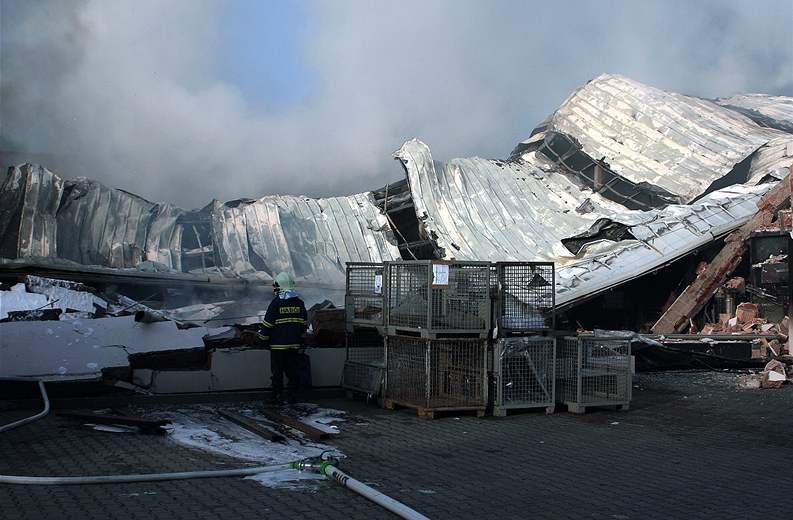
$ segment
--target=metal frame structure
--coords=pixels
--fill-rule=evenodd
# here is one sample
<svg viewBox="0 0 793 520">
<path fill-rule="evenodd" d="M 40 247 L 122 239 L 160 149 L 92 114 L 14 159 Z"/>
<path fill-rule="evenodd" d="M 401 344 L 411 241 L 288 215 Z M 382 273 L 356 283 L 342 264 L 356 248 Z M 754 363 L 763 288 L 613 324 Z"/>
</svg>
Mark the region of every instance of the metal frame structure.
<svg viewBox="0 0 793 520">
<path fill-rule="evenodd" d="M 427 261 L 386 262 L 386 325 L 388 334 L 432 338 L 470 336 L 487 337 L 491 323 L 491 264 L 486 262 Z"/>
<path fill-rule="evenodd" d="M 509 409 L 545 408 L 547 413 L 553 413 L 555 406 L 555 388 L 556 338 L 547 336 L 523 336 L 497 339 L 494 343 L 493 352 L 494 397 L 493 408 L 493 416 L 506 416 Z"/>
<path fill-rule="evenodd" d="M 487 341 L 475 338 L 435 339 L 396 336 L 387 336 L 386 341 L 386 369 L 385 402 L 386 409 L 401 406 L 417 409 L 420 416 L 432 416 L 433 412 L 446 411 L 475 410 L 484 413 L 487 403 Z"/>
<path fill-rule="evenodd" d="M 497 280 L 497 298 L 495 308 L 495 318 L 499 337 L 531 334 L 542 331 L 549 331 L 555 329 L 555 268 L 553 262 L 499 262 L 495 264 Z"/>
<path fill-rule="evenodd" d="M 361 262 L 348 262 L 346 270 L 346 286 L 345 301 L 346 319 L 348 327 L 361 326 L 382 327 L 385 323 L 385 291 L 384 284 L 386 280 L 385 267 L 383 263 Z"/>
<path fill-rule="evenodd" d="M 556 381 L 557 401 L 566 405 L 571 413 L 584 413 L 588 407 L 616 406 L 621 410 L 627 410 L 631 399 L 632 389 L 631 354 L 631 339 L 621 337 L 603 337 L 591 335 L 581 335 L 576 337 L 566 337 L 557 343 L 557 360 Z"/>
<path fill-rule="evenodd" d="M 346 356 L 343 374 L 342 385 L 345 389 L 363 393 L 370 397 L 380 395 L 383 388 L 386 360 L 384 339 L 375 328 L 356 328 L 346 334 Z"/>
</svg>

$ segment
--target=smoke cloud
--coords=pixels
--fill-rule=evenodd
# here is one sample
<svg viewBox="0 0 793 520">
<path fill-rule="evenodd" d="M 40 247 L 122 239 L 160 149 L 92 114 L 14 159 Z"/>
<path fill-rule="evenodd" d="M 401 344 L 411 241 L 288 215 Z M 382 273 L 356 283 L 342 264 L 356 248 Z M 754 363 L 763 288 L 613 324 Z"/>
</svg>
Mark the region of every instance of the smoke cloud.
<svg viewBox="0 0 793 520">
<path fill-rule="evenodd" d="M 0 160 L 3 166 L 22 161 L 39 162 L 66 177 L 85 176 L 153 199 L 196 208 L 214 197 L 222 200 L 270 193 L 341 194 L 372 189 L 402 176 L 390 154 L 407 138 L 417 136 L 431 145 L 436 159 L 474 155 L 502 158 L 574 89 L 602 72 L 618 73 L 661 88 L 712 98 L 750 91 L 793 96 L 793 6 L 788 0 L 759 2 L 723 1 L 459 2 L 388 2 L 320 1 L 303 4 L 297 57 L 308 72 L 297 101 L 267 103 L 267 92 L 253 100 L 221 66 L 229 58 L 224 21 L 233 3 L 208 0 L 131 1 L 91 0 L 52 2 L 2 0 L 0 43 Z"/>
</svg>

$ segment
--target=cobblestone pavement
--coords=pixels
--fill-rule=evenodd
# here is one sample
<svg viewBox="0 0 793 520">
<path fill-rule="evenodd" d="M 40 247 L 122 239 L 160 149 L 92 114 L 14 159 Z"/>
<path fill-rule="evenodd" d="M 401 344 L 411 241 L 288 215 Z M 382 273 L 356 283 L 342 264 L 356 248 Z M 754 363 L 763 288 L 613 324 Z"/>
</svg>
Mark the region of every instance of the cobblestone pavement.
<svg viewBox="0 0 793 520">
<path fill-rule="evenodd" d="M 784 517 L 787 506 L 776 507 L 769 498 L 793 486 L 793 386 L 777 390 L 742 389 L 736 374 L 702 372 L 643 374 L 636 378 L 631 411 L 602 410 L 577 417 L 561 411 L 549 417 L 539 411 L 502 418 L 449 417 L 430 421 L 418 419 L 408 411 L 392 412 L 345 399 L 322 399 L 321 405 L 346 410 L 350 415 L 333 443 L 348 456 L 341 467 L 355 477 L 432 518 L 741 519 L 763 515 L 775 509 Z M 306 518 L 392 518 L 388 513 L 349 491 L 324 481 L 315 492 L 271 489 L 240 477 L 154 483 L 47 487 L 0 485 L 0 519 L 64 518 L 227 519 Z M 77 475 L 156 472 L 237 467 L 246 463 L 178 445 L 162 437 L 89 431 L 61 417 L 51 416 L 41 421 L 0 435 L 0 474 L 49 475 Z M 2 413 L 0 422 L 11 420 L 13 414 Z"/>
</svg>

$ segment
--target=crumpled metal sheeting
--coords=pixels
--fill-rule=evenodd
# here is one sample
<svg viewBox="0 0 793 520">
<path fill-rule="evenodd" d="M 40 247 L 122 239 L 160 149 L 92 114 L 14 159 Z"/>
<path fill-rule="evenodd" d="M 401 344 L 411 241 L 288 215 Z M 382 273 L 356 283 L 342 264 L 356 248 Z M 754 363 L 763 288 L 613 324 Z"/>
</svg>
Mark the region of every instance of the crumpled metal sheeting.
<svg viewBox="0 0 793 520">
<path fill-rule="evenodd" d="M 629 210 L 577 186 L 566 175 L 546 169 L 548 165 L 533 157 L 546 171 L 530 163 L 505 163 L 480 159 L 456 159 L 444 164 L 435 163 L 426 144 L 414 139 L 405 143 L 394 155 L 405 167 L 418 218 L 445 253 L 446 259 L 504 261 L 550 260 L 556 262 L 556 283 L 557 305 L 563 305 L 650 272 L 736 228 L 756 212 L 759 199 L 772 184 L 730 186 L 709 194 L 693 205 L 670 205 L 662 209 L 643 211 Z M 560 241 L 586 231 L 602 217 L 625 225 L 636 240 L 611 241 L 597 240 L 585 245 L 575 258 Z M 586 214 L 576 212 L 584 197 L 594 201 Z"/>
<path fill-rule="evenodd" d="M 510 260 L 559 261 L 574 256 L 561 244 L 560 239 L 586 232 L 599 218 L 608 217 L 629 224 L 637 223 L 652 217 L 641 212 L 629 210 L 573 183 L 568 176 L 551 169 L 548 162 L 501 162 L 478 158 L 454 159 L 444 164 L 433 162 L 429 146 L 418 140 L 407 141 L 394 155 L 402 162 L 408 178 L 416 213 L 425 230 L 445 252 L 445 257 L 466 260 L 506 261 Z M 586 211 L 576 211 L 587 198 L 590 203 Z"/>
<path fill-rule="evenodd" d="M 147 230 L 145 244 L 145 259 L 152 262 L 156 262 L 178 271 L 182 270 L 181 254 L 183 226 L 177 223 L 184 211 L 169 204 L 158 204 L 152 210 L 152 217 Z"/>
<path fill-rule="evenodd" d="M 64 186 L 62 179 L 40 166 L 27 164 L 10 168 L 4 182 L 0 187 L 0 256 L 14 257 L 18 255 L 47 257 L 54 255 L 56 250 L 57 223 L 56 215 Z"/>
<path fill-rule="evenodd" d="M 720 105 L 740 112 L 754 120 L 759 124 L 793 133 L 793 97 L 781 96 L 774 96 L 763 94 L 740 94 L 725 98 L 719 98 L 714 101 Z"/>
<path fill-rule="evenodd" d="M 593 295 L 603 290 L 646 274 L 697 248 L 713 241 L 715 237 L 722 235 L 741 225 L 756 213 L 759 200 L 774 184 L 768 183 L 755 186 L 737 185 L 717 191 L 704 197 L 692 206 L 670 206 L 662 210 L 650 211 L 656 217 L 648 222 L 632 226 L 629 231 L 639 240 L 614 243 L 592 244 L 585 249 L 586 260 L 562 266 L 556 270 L 556 291 L 557 305 L 562 307 L 580 298 Z"/>
<path fill-rule="evenodd" d="M 145 258 L 145 248 L 147 229 L 155 204 L 125 191 L 109 188 L 99 183 L 83 178 L 79 178 L 74 181 L 68 181 L 58 211 L 57 256 L 70 259 L 86 265 L 101 265 L 118 268 L 135 266 Z"/>
<path fill-rule="evenodd" d="M 293 271 L 296 277 L 308 281 L 344 284 L 345 262 L 356 261 L 382 262 L 401 258 L 385 218 L 378 211 L 370 194 L 366 193 L 342 197 L 320 199 L 292 196 L 269 196 L 253 201 L 242 202 L 237 207 L 221 206 L 212 210 L 212 224 L 216 249 L 221 260 L 221 265 L 242 273 L 255 270 L 267 272 L 273 276 L 280 271 Z"/>
<path fill-rule="evenodd" d="M 547 131 L 569 135 L 577 140 L 586 154 L 596 160 L 604 160 L 613 172 L 635 183 L 650 183 L 680 197 L 681 202 L 688 202 L 700 195 L 716 180 L 728 173 L 733 166 L 780 133 L 759 126 L 747 117 L 709 101 L 664 91 L 615 75 L 606 74 L 597 77 L 571 94 L 549 119 Z"/>
<path fill-rule="evenodd" d="M 785 134 L 771 140 L 771 141 L 756 151 L 751 160 L 750 167 L 748 174 L 750 184 L 756 184 L 763 181 L 766 177 L 770 176 L 781 180 L 788 174 L 788 169 L 793 163 L 793 134 Z"/>
<path fill-rule="evenodd" d="M 226 206 L 215 200 L 212 204 L 210 221 L 214 243 L 214 251 L 219 263 L 219 267 L 226 267 L 238 273 L 243 274 L 254 270 L 249 258 L 247 232 L 243 211 L 238 207 Z"/>
</svg>

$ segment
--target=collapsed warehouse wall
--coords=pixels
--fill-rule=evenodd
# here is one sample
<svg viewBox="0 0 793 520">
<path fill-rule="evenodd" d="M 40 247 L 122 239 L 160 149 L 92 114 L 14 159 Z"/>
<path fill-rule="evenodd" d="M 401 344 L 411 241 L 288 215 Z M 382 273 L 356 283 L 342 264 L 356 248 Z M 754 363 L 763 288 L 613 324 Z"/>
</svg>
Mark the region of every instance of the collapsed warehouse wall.
<svg viewBox="0 0 793 520">
<path fill-rule="evenodd" d="M 233 201 L 223 204 L 215 200 L 203 209 L 189 212 L 168 204 L 156 204 L 122 190 L 112 189 L 89 179 L 64 180 L 41 166 L 26 164 L 10 168 L 0 190 L 1 209 L 0 256 L 7 258 L 26 258 L 45 263 L 66 260 L 82 265 L 178 273 L 271 277 L 283 270 L 289 271 L 302 280 L 343 286 L 345 263 L 349 261 L 385 261 L 401 258 L 393 233 L 370 193 L 320 199 L 292 196 L 271 196 Z"/>
</svg>

